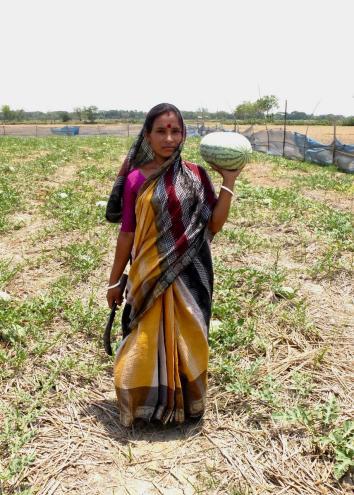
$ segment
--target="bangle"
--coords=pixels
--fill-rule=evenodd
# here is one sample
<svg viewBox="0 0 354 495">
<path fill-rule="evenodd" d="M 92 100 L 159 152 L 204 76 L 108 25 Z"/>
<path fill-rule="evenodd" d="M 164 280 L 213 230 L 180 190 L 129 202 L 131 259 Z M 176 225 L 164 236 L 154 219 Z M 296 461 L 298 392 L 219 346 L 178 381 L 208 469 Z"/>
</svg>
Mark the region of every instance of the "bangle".
<svg viewBox="0 0 354 495">
<path fill-rule="evenodd" d="M 120 282 L 120 280 L 115 284 L 111 285 L 107 287 L 107 290 L 114 288 L 119 286 Z"/>
<path fill-rule="evenodd" d="M 230 189 L 227 187 L 222 185 L 221 188 L 222 189 L 226 190 L 228 192 L 233 196 L 234 196 L 234 192 Z"/>
</svg>

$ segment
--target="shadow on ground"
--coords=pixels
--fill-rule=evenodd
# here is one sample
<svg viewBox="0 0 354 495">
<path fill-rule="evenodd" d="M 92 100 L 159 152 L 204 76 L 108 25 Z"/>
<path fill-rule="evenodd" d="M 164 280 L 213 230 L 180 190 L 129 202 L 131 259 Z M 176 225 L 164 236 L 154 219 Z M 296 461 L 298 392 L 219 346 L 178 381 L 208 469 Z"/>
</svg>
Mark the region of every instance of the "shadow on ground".
<svg viewBox="0 0 354 495">
<path fill-rule="evenodd" d="M 198 435 L 202 432 L 204 423 L 203 418 L 196 420 L 191 419 L 180 425 L 173 423 L 165 425 L 158 421 L 147 423 L 141 420 L 136 420 L 131 427 L 125 427 L 120 424 L 118 418 L 119 417 L 116 400 L 106 399 L 104 400 L 92 402 L 82 409 L 80 415 L 85 417 L 89 416 L 104 427 L 104 429 L 111 440 L 115 441 L 122 445 L 132 442 L 146 441 L 151 442 L 160 442 L 174 440 L 184 440 Z"/>
</svg>

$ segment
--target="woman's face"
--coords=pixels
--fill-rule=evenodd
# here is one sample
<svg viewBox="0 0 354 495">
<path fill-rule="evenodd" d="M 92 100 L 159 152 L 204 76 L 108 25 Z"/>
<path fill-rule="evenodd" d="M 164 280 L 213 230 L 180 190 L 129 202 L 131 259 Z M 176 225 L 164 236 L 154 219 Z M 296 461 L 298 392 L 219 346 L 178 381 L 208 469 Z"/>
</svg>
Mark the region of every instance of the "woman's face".
<svg viewBox="0 0 354 495">
<path fill-rule="evenodd" d="M 174 112 L 166 112 L 155 119 L 152 128 L 151 133 L 147 134 L 147 139 L 152 149 L 155 154 L 155 158 L 158 162 L 162 163 L 168 159 L 178 147 L 181 143 L 183 138 L 183 130 L 177 116 Z"/>
</svg>

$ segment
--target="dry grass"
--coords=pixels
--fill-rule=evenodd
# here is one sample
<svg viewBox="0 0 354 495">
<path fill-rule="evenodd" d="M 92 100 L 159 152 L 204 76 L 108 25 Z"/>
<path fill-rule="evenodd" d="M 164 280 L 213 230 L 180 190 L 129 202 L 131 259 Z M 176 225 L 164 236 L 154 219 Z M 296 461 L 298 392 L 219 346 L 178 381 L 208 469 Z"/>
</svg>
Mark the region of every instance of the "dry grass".
<svg viewBox="0 0 354 495">
<path fill-rule="evenodd" d="M 298 290 L 296 302 L 279 297 L 270 286 L 252 300 L 242 299 L 240 314 L 253 318 L 257 328 L 257 339 L 231 350 L 230 355 L 240 358 L 233 364 L 242 374 L 259 359 L 261 364 L 250 378 L 251 391 L 228 390 L 221 379 L 218 353 L 212 350 L 208 407 L 202 422 L 179 426 L 137 425 L 128 430 L 119 425 L 113 389 L 111 364 L 103 353 L 100 333 L 104 319 L 96 326 L 88 327 L 84 319 L 74 331 L 68 315 L 79 300 L 85 308 L 93 294 L 95 302 L 91 313 L 101 308 L 106 318 L 105 287 L 111 265 L 116 235 L 116 229 L 99 223 L 88 232 L 60 230 L 60 219 L 46 218 L 35 205 L 22 228 L 5 234 L 1 239 L 2 257 L 18 256 L 25 266 L 6 285 L 6 290 L 17 299 L 39 296 L 64 274 L 71 275 L 70 268 L 57 253 L 68 244 L 109 236 L 100 264 L 87 275 L 75 279 L 61 310 L 44 330 L 45 338 L 51 345 L 45 353 L 36 355 L 1 384 L 2 402 L 8 409 L 14 405 L 23 416 L 26 409 L 25 393 L 38 399 L 39 412 L 30 423 L 35 435 L 20 448 L 18 455 L 35 454 L 35 458 L 5 483 L 2 494 L 33 493 L 43 495 L 183 494 L 280 495 L 336 495 L 352 493 L 353 482 L 350 473 L 338 483 L 333 476 L 334 455 L 316 442 L 316 434 L 327 432 L 319 419 L 306 423 L 275 419 L 274 411 L 290 412 L 296 404 L 297 393 L 306 393 L 306 382 L 296 386 L 295 376 L 311 377 L 311 392 L 304 396 L 303 406 L 313 410 L 335 396 L 340 409 L 335 425 L 353 417 L 353 343 L 352 339 L 354 306 L 351 298 L 351 281 L 349 271 L 341 270 L 332 277 L 317 278 L 308 275 L 307 269 L 327 247 L 327 240 L 307 231 L 301 237 L 299 220 L 277 223 L 272 215 L 261 217 L 231 217 L 226 228 L 233 232 L 246 225 L 248 234 L 258 235 L 263 243 L 245 248 L 223 236 L 219 236 L 213 246 L 213 253 L 221 267 L 216 270 L 216 303 L 221 304 L 225 270 L 237 270 L 245 267 L 264 272 L 277 263 L 277 268 L 286 272 L 285 284 Z M 242 175 L 252 186 L 290 189 L 294 169 L 277 178 L 277 167 L 266 163 L 249 166 Z M 43 195 L 37 196 L 38 207 L 46 200 L 52 189 L 74 180 L 83 162 L 65 164 L 43 183 Z M 331 198 L 334 209 L 350 211 L 353 200 L 346 194 L 333 191 L 316 190 L 316 200 L 325 206 Z M 39 393 L 55 364 L 68 358 L 73 360 L 56 377 L 47 391 Z M 298 320 L 286 320 L 300 301 L 305 301 L 307 330 Z M 234 208 L 243 208 L 242 195 L 235 197 Z M 234 285 L 237 297 L 248 289 Z M 98 188 L 107 189 L 111 184 L 97 181 Z M 304 188 L 299 192 L 305 197 L 315 193 Z M 11 348 L 0 341 L 0 351 Z M 3 459 L 0 467 L 5 467 L 7 459 Z"/>
</svg>

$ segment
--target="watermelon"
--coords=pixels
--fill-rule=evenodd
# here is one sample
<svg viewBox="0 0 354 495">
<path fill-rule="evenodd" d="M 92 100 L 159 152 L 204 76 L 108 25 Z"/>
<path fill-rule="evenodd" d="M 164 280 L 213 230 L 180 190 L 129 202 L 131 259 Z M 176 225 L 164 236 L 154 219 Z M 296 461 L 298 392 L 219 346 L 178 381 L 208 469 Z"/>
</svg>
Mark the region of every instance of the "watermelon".
<svg viewBox="0 0 354 495">
<path fill-rule="evenodd" d="M 205 135 L 200 143 L 200 152 L 203 159 L 210 164 L 216 165 L 227 170 L 236 170 L 243 167 L 244 165 L 250 161 L 252 150 L 251 144 L 247 138 L 239 133 L 231 132 L 215 132 Z"/>
</svg>

